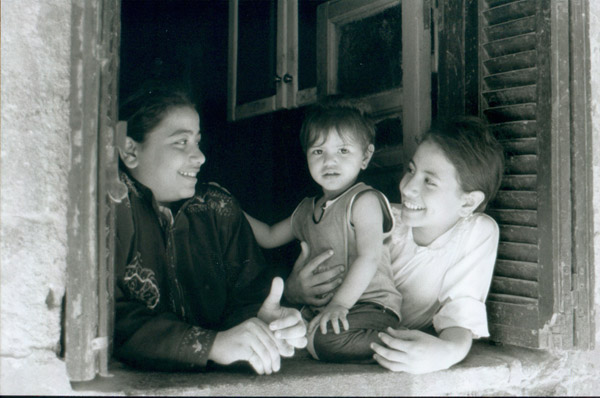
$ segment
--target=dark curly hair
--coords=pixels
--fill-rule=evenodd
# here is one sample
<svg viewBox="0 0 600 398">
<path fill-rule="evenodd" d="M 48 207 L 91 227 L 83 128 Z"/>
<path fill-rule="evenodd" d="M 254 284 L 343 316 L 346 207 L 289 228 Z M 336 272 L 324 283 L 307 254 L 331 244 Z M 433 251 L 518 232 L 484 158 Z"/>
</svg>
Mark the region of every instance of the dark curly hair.
<svg viewBox="0 0 600 398">
<path fill-rule="evenodd" d="M 137 142 L 143 142 L 148 132 L 152 131 L 162 120 L 170 109 L 178 107 L 189 107 L 196 110 L 196 106 L 187 93 L 180 88 L 173 86 L 150 86 L 143 87 L 126 99 L 121 105 L 119 111 L 119 119 L 127 122 L 127 135 Z"/>
<path fill-rule="evenodd" d="M 303 151 L 306 153 L 309 147 L 319 140 L 327 136 L 330 131 L 335 131 L 344 139 L 348 136 L 355 140 L 359 140 L 365 149 L 374 142 L 375 136 L 375 126 L 368 114 L 369 109 L 366 105 L 355 100 L 344 98 L 330 98 L 310 108 L 303 123 L 300 134 L 300 139 Z"/>
<path fill-rule="evenodd" d="M 493 199 L 499 189 L 504 171 L 504 153 L 503 148 L 489 130 L 484 122 L 480 118 L 467 116 L 436 121 L 428 131 L 420 138 L 419 142 L 430 141 L 439 146 L 456 169 L 460 186 L 464 192 L 480 191 L 484 193 L 485 199 L 475 211 L 483 211 L 488 203 Z"/>
</svg>

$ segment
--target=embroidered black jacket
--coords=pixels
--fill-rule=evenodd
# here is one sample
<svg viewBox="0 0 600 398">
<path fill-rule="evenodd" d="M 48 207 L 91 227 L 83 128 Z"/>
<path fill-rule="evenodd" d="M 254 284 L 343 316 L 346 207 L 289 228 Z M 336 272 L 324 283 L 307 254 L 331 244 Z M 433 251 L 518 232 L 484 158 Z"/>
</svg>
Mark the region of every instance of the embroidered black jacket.
<svg viewBox="0 0 600 398">
<path fill-rule="evenodd" d="M 117 205 L 117 247 L 115 273 L 115 300 L 116 304 L 114 354 L 119 359 L 133 366 L 161 370 L 205 369 L 207 362 L 207 356 L 218 330 L 228 329 L 256 315 L 270 288 L 272 274 L 267 264 L 238 203 L 227 191 L 215 184 L 200 184 L 195 196 L 181 203 L 176 213 L 170 218 L 164 215 L 149 189 L 122 171 L 121 178 L 129 188 L 128 197 Z"/>
</svg>

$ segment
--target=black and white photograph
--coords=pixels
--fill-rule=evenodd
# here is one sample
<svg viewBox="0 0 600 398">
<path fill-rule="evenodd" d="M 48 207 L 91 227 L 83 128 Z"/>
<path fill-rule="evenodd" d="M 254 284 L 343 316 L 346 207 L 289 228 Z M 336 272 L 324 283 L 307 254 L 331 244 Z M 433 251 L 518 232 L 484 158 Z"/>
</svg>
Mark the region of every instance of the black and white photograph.
<svg viewBox="0 0 600 398">
<path fill-rule="evenodd" d="M 0 395 L 73 396 L 600 396 L 600 258 L 600 2 L 589 0 L 2 0 L 0 8 Z"/>
</svg>

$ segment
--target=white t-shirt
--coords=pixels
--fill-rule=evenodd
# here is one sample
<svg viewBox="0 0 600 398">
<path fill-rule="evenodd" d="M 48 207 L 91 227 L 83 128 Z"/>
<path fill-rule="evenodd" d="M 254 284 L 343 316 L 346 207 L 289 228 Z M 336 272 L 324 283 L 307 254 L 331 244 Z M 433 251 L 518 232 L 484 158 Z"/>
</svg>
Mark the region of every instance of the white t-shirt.
<svg viewBox="0 0 600 398">
<path fill-rule="evenodd" d="M 461 220 L 449 230 L 427 246 L 418 246 L 414 241 L 411 228 L 402 223 L 400 205 L 391 204 L 395 221 L 395 228 L 392 233 L 391 256 L 395 283 L 403 298 L 401 312 L 402 318 L 401 325 L 410 329 L 419 329 L 433 325 L 438 333 L 449 327 L 460 327 L 471 330 L 474 338 L 489 337 L 485 302 L 491 282 L 497 252 L 499 237 L 499 229 L 497 223 L 486 214 L 477 213 Z"/>
</svg>

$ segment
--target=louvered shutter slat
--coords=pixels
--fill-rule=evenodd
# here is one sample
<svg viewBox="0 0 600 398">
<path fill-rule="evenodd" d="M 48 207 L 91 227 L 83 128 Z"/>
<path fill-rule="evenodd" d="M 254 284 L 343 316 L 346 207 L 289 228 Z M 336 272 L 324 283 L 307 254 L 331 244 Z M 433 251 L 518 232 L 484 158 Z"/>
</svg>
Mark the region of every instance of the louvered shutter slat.
<svg viewBox="0 0 600 398">
<path fill-rule="evenodd" d="M 506 171 L 509 175 L 516 174 L 535 174 L 537 170 L 538 159 L 537 155 L 516 155 L 512 156 L 508 156 L 506 159 Z"/>
<path fill-rule="evenodd" d="M 504 140 L 500 140 L 500 141 L 504 148 L 506 154 L 510 156 L 513 155 L 518 155 L 537 154 L 537 140 L 534 138 L 521 138 L 523 139 Z M 507 177 L 512 177 L 511 175 Z M 535 189 L 535 187 L 532 188 Z"/>
<path fill-rule="evenodd" d="M 537 280 L 537 263 L 532 263 L 528 262 L 499 259 L 496 264 L 495 272 L 497 276 L 502 276 L 521 279 L 526 280 Z"/>
<path fill-rule="evenodd" d="M 488 40 L 493 41 L 508 37 L 510 36 L 519 35 L 535 32 L 536 25 L 534 16 L 533 16 L 523 18 L 484 28 L 485 33 Z"/>
<path fill-rule="evenodd" d="M 527 226 L 537 226 L 537 210 L 527 210 L 505 209 L 492 208 L 486 211 L 493 217 L 501 224 L 517 224 Z"/>
<path fill-rule="evenodd" d="M 522 138 L 529 137 L 536 137 L 537 131 L 537 124 L 535 120 L 527 120 L 523 121 L 505 121 L 489 126 L 497 138 L 502 139 Z"/>
<path fill-rule="evenodd" d="M 492 309 L 490 317 L 490 322 L 511 327 L 528 328 L 535 329 L 537 326 L 538 311 L 537 300 L 531 298 L 528 304 L 512 303 L 504 297 L 500 296 L 493 296 L 493 298 L 498 298 L 503 301 L 498 301 L 490 300 L 488 306 Z"/>
<path fill-rule="evenodd" d="M 491 58 L 529 51 L 535 49 L 536 39 L 535 34 L 526 34 L 495 41 L 484 44 L 483 47 Z"/>
<path fill-rule="evenodd" d="M 500 4 L 491 2 L 490 9 L 485 11 L 484 14 L 490 26 L 491 25 L 497 25 L 509 21 L 531 16 L 535 14 L 536 10 L 536 6 L 535 1 L 531 0 L 521 0 L 523 1 L 509 2 L 505 4 Z"/>
<path fill-rule="evenodd" d="M 537 192 L 519 191 L 512 191 L 500 190 L 491 204 L 493 208 L 512 209 L 533 210 L 537 209 Z"/>
<path fill-rule="evenodd" d="M 498 259 L 504 259 L 517 261 L 532 262 L 537 262 L 538 258 L 538 249 L 537 245 L 533 244 L 517 243 L 500 241 L 498 249 Z"/>
<path fill-rule="evenodd" d="M 487 61 L 484 64 L 489 73 L 494 74 L 507 72 L 524 69 L 532 68 L 536 66 L 536 53 L 532 50 L 524 51 L 501 56 Z"/>
<path fill-rule="evenodd" d="M 538 284 L 534 281 L 529 281 L 521 279 L 511 278 L 496 276 L 492 283 L 491 292 L 497 292 L 519 296 L 533 298 L 537 298 L 538 294 Z"/>
<path fill-rule="evenodd" d="M 535 85 L 531 85 L 527 86 L 522 86 L 504 89 L 500 89 L 491 91 L 484 92 L 483 94 L 488 104 L 488 106 L 493 107 L 501 106 L 503 104 L 515 104 L 534 103 L 536 98 Z"/>
<path fill-rule="evenodd" d="M 511 242 L 537 244 L 537 228 L 533 227 L 525 226 L 518 226 L 506 224 L 501 224 L 501 229 L 500 238 L 505 241 Z"/>
<path fill-rule="evenodd" d="M 524 104 L 519 106 L 506 106 L 491 108 L 484 111 L 484 113 L 490 122 L 501 122 L 507 119 L 520 120 L 530 120 L 535 117 L 536 105 L 534 104 Z"/>
</svg>

